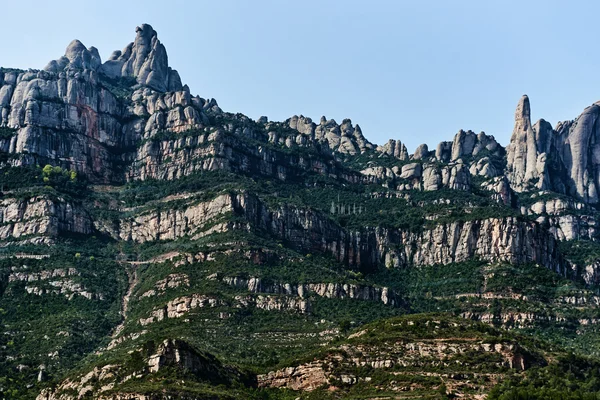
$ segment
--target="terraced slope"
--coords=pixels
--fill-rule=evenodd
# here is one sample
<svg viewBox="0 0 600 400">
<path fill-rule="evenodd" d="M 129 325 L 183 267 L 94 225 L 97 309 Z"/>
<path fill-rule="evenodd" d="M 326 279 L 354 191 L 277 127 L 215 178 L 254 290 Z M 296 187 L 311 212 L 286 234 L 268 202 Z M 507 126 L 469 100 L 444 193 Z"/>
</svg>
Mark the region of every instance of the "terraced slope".
<svg viewBox="0 0 600 400">
<path fill-rule="evenodd" d="M 224 112 L 213 99 L 194 96 L 172 68 L 155 31 L 148 24 L 137 28 L 135 41 L 102 64 L 97 49 L 72 41 L 65 55 L 42 70 L 0 70 L 0 397 L 11 398 L 273 398 L 468 396 L 472 398 L 531 395 L 583 398 L 583 393 L 599 391 L 594 382 L 598 342 L 600 254 L 596 184 L 597 162 L 580 151 L 597 145 L 595 117 L 600 108 L 592 106 L 576 120 L 552 128 L 547 122 L 531 123 L 528 97 L 519 100 L 512 142 L 504 148 L 492 135 L 462 130 L 434 150 L 423 144 L 412 155 L 398 139 L 379 146 L 368 141 L 357 123 L 295 116 L 281 122 Z"/>
</svg>

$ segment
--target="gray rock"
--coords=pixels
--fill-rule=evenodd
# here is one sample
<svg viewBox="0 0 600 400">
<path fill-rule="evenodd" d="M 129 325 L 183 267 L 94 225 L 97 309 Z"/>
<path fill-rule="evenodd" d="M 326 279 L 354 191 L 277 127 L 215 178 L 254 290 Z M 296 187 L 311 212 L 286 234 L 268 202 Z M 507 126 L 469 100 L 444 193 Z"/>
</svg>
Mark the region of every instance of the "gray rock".
<svg viewBox="0 0 600 400">
<path fill-rule="evenodd" d="M 515 191 L 525 191 L 533 188 L 544 189 L 548 188 L 548 180 L 546 174 L 546 157 L 542 153 L 538 151 L 538 147 L 542 150 L 546 150 L 544 144 L 546 140 L 547 133 L 545 124 L 541 123 L 536 126 L 543 127 L 544 131 L 536 134 L 531 124 L 530 115 L 530 105 L 528 97 L 525 94 L 519 101 L 515 114 L 515 125 L 510 143 L 507 147 L 507 175 L 512 186 Z M 538 145 L 537 138 L 543 139 Z"/>
<path fill-rule="evenodd" d="M 389 155 L 402 161 L 409 159 L 408 153 L 406 147 L 400 140 L 396 140 L 390 139 L 385 145 L 381 146 L 377 146 L 376 150 L 381 153 Z"/>
<path fill-rule="evenodd" d="M 131 76 L 135 77 L 138 83 L 149 87 L 160 92 L 173 91 L 179 91 L 183 88 L 180 77 L 176 70 L 172 70 L 168 65 L 168 60 L 167 53 L 165 48 L 158 39 L 156 31 L 149 24 L 144 24 L 136 29 L 136 37 L 134 42 L 129 44 L 122 52 L 115 51 L 109 59 L 101 67 L 102 72 L 111 77 L 124 77 Z"/>
<path fill-rule="evenodd" d="M 344 119 L 340 126 L 334 119 L 328 120 L 323 116 L 320 121 L 319 125 L 316 125 L 311 118 L 295 115 L 284 122 L 288 127 L 297 131 L 306 137 L 301 139 L 299 138 L 292 139 L 293 142 L 305 145 L 316 143 L 325 145 L 330 149 L 337 152 L 345 154 L 358 154 L 374 147 L 363 135 L 359 125 L 353 126 L 351 119 Z"/>
<path fill-rule="evenodd" d="M 438 161 L 445 162 L 449 162 L 451 157 L 452 145 L 453 142 L 443 141 L 445 142 L 440 142 L 436 148 L 436 151 L 435 156 Z"/>
<path fill-rule="evenodd" d="M 62 71 L 70 69 L 93 70 L 97 70 L 101 64 L 101 58 L 98 51 L 94 46 L 89 49 L 78 40 L 73 40 L 68 46 L 65 52 L 65 55 L 57 60 L 52 61 L 43 69 L 48 72 L 58 73 Z"/>
<path fill-rule="evenodd" d="M 409 179 L 420 178 L 422 173 L 422 165 L 419 163 L 412 163 L 403 166 L 401 171 L 400 178 L 405 179 Z"/>
<path fill-rule="evenodd" d="M 465 155 L 472 155 L 474 150 L 477 139 L 476 135 L 471 131 L 466 132 L 461 129 L 455 136 L 452 146 L 451 160 L 453 161 L 458 159 Z"/>
<path fill-rule="evenodd" d="M 417 160 L 421 160 L 427 157 L 429 152 L 427 144 L 422 144 L 417 147 L 413 156 L 413 159 Z"/>
<path fill-rule="evenodd" d="M 579 198 L 587 202 L 596 204 L 598 201 L 598 184 L 600 181 L 600 173 L 598 166 L 600 163 L 600 124 L 598 124 L 598 119 L 600 115 L 600 103 L 596 103 L 591 106 L 587 107 L 584 111 L 573 123 L 569 128 L 568 136 L 565 142 L 562 150 L 563 160 L 572 183 L 569 188 L 569 192 Z"/>
</svg>

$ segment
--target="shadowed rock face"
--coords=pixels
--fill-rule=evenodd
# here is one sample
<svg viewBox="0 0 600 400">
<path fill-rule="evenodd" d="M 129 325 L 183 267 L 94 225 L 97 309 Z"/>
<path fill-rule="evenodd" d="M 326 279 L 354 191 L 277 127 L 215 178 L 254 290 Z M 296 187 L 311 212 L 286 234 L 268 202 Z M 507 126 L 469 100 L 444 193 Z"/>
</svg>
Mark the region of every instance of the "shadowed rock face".
<svg viewBox="0 0 600 400">
<path fill-rule="evenodd" d="M 570 179 L 567 183 L 568 192 L 589 203 L 598 203 L 598 192 L 600 185 L 600 176 L 598 170 L 598 166 L 600 163 L 600 127 L 598 123 L 598 118 L 600 114 L 600 105 L 596 103 L 583 110 L 584 111 L 573 123 L 569 128 L 566 138 L 561 147 L 557 146 L 562 156 L 561 158 L 566 169 L 567 175 Z"/>
</svg>

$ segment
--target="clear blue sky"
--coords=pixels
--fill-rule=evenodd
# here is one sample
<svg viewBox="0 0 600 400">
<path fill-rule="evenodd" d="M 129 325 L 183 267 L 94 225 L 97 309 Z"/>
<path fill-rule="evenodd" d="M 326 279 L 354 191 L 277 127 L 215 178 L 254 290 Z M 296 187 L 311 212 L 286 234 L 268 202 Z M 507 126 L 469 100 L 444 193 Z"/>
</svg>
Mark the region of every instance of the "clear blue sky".
<svg viewBox="0 0 600 400">
<path fill-rule="evenodd" d="M 588 105 L 600 99 L 598 29 L 600 1 L 511 0 L 417 1 L 387 0 L 353 1 L 304 0 L 116 1 L 41 1 L 3 2 L 0 29 L 0 66 L 42 69 L 49 60 L 58 58 L 72 39 L 78 38 L 87 46 L 97 46 L 104 61 L 113 50 L 121 49 L 135 38 L 135 27 L 145 22 L 153 25 L 167 49 L 171 66 L 177 69 L 194 94 L 216 98 L 224 110 L 243 113 L 255 118 L 266 114 L 271 120 L 282 120 L 294 114 L 303 114 L 317 120 L 323 115 L 340 121 L 347 117 L 360 124 L 366 137 L 374 143 L 383 143 L 389 138 L 402 139 L 411 153 L 420 142 L 435 146 L 439 141 L 448 140 L 461 128 L 493 134 L 503 144 L 507 144 L 512 130 L 514 110 L 520 96 L 525 93 L 531 97 L 533 119 L 544 118 L 554 125 L 560 120 L 573 119 Z"/>
</svg>

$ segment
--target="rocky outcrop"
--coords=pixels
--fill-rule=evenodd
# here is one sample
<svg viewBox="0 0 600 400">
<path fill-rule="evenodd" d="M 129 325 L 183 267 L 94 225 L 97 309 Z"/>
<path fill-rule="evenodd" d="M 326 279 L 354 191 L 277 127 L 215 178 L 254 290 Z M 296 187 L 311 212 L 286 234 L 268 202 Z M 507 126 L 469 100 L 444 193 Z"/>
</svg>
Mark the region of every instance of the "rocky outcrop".
<svg viewBox="0 0 600 400">
<path fill-rule="evenodd" d="M 255 196 L 245 192 L 236 195 L 223 194 L 210 201 L 190 205 L 182 209 L 153 212 L 122 220 L 114 231 L 98 226 L 99 230 L 110 233 L 115 238 L 142 242 L 167 238 L 174 239 L 185 236 L 204 235 L 211 232 L 250 227 L 270 234 L 277 238 L 285 240 L 294 248 L 309 252 L 322 252 L 334 255 L 340 262 L 356 268 L 375 269 L 381 264 L 395 266 L 446 264 L 465 261 L 474 258 L 491 261 L 504 261 L 514 263 L 534 262 L 561 273 L 566 274 L 566 264 L 560 255 L 556 241 L 552 235 L 540 225 L 513 217 L 443 223 L 419 232 L 367 227 L 360 231 L 347 231 L 319 212 L 285 205 L 271 210 Z M 227 213 L 244 217 L 250 225 L 235 226 L 226 222 L 214 223 Z"/>
<path fill-rule="evenodd" d="M 179 318 L 190 312 L 192 310 L 198 308 L 213 308 L 224 304 L 223 301 L 217 298 L 198 294 L 191 294 L 193 295 L 179 297 L 172 300 L 168 301 L 164 307 L 153 310 L 149 317 L 140 319 L 139 323 L 144 326 L 167 319 L 175 318 Z"/>
<path fill-rule="evenodd" d="M 455 190 L 468 190 L 471 188 L 470 179 L 470 173 L 467 165 L 461 160 L 444 165 L 440 165 L 436 163 L 426 163 L 414 162 L 390 168 L 386 167 L 376 166 L 367 168 L 361 171 L 364 176 L 373 177 L 382 182 L 386 182 L 388 187 L 392 187 L 399 191 L 419 190 L 428 191 L 433 191 L 445 188 Z"/>
<path fill-rule="evenodd" d="M 74 268 L 70 268 L 66 269 L 61 268 L 52 270 L 46 270 L 38 272 L 28 272 L 26 268 L 22 271 L 18 269 L 13 268 L 12 272 L 8 278 L 8 282 L 16 282 L 20 281 L 27 282 L 41 281 L 48 280 L 52 278 L 63 278 L 69 276 L 80 276 L 79 272 Z"/>
<path fill-rule="evenodd" d="M 344 119 L 340 125 L 334 119 L 328 120 L 323 116 L 318 125 L 314 123 L 312 119 L 302 116 L 294 116 L 285 121 L 284 125 L 299 132 L 302 136 L 302 138 L 291 139 L 293 143 L 302 144 L 308 141 L 314 141 L 318 143 L 324 143 L 333 151 L 345 154 L 356 155 L 374 147 L 363 135 L 360 126 L 353 126 L 351 119 Z"/>
<path fill-rule="evenodd" d="M 184 341 L 175 339 L 165 339 L 158 347 L 155 353 L 150 356 L 147 361 L 149 373 L 155 373 L 166 367 L 175 367 L 182 368 L 196 375 L 204 375 L 208 377 L 212 375 L 219 375 L 219 369 L 222 368 L 221 364 L 213 357 L 208 358 L 200 354 Z"/>
<path fill-rule="evenodd" d="M 26 199 L 6 198 L 0 201 L 0 241 L 12 242 L 17 241 L 31 243 L 50 243 L 59 233 L 89 234 L 93 232 L 92 222 L 86 210 L 80 205 L 68 202 L 61 198 L 53 200 L 44 196 L 37 196 Z"/>
<path fill-rule="evenodd" d="M 528 366 L 526 357 L 521 353 L 521 349 L 517 345 L 506 343 L 474 343 L 462 342 L 458 340 L 440 341 L 433 340 L 432 342 L 418 342 L 403 344 L 399 342 L 382 349 L 375 346 L 341 346 L 344 355 L 334 353 L 324 360 L 314 361 L 294 367 L 289 367 L 258 376 L 259 387 L 286 388 L 299 391 L 311 391 L 324 385 L 347 384 L 355 384 L 360 381 L 356 376 L 337 373 L 335 366 L 342 364 L 346 366 L 372 368 L 378 370 L 384 370 L 400 369 L 415 366 L 422 368 L 424 363 L 432 362 L 440 366 L 446 366 L 455 355 L 469 353 L 480 353 L 497 354 L 504 360 L 495 368 L 507 368 L 519 370 L 525 370 Z"/>
<path fill-rule="evenodd" d="M 417 160 L 422 160 L 426 158 L 429 154 L 429 152 L 427 144 L 423 144 L 419 145 L 415 151 L 415 152 L 412 157 L 412 159 Z"/>
<path fill-rule="evenodd" d="M 140 326 L 145 326 L 168 319 L 183 317 L 195 309 L 200 308 L 213 308 L 228 305 L 228 302 L 222 299 L 195 293 L 193 294 L 176 298 L 167 302 L 165 306 L 152 311 L 148 317 L 139 319 Z M 234 308 L 255 308 L 270 311 L 289 311 L 305 314 L 310 312 L 311 306 L 308 300 L 292 296 L 254 295 L 236 295 L 231 303 Z"/>
<path fill-rule="evenodd" d="M 394 337 L 393 328 L 386 331 L 386 336 L 377 340 L 363 338 L 377 337 L 378 332 L 368 329 L 349 335 L 347 343 L 330 349 L 326 355 L 307 363 L 270 372 L 258 376 L 258 387 L 286 388 L 299 391 L 311 391 L 321 387 L 329 386 L 329 390 L 336 391 L 342 386 L 348 386 L 371 381 L 376 370 L 378 376 L 399 374 L 403 371 L 410 371 L 411 375 L 418 375 L 431 366 L 435 366 L 436 371 L 442 370 L 446 367 L 460 365 L 462 373 L 485 366 L 486 370 L 505 371 L 512 368 L 512 373 L 518 373 L 533 366 L 545 364 L 545 360 L 535 357 L 516 343 L 506 340 L 490 341 L 470 336 L 454 337 L 444 333 L 439 321 L 429 321 L 424 329 L 435 331 L 435 338 L 423 340 L 418 338 L 408 338 L 405 331 L 402 336 Z M 403 383 L 392 379 L 383 384 L 387 390 L 402 391 L 411 391 L 410 385 L 402 387 Z M 468 361 L 469 355 L 481 355 L 477 363 Z M 407 320 L 409 329 L 417 323 Z M 454 377 L 448 375 L 446 383 L 450 384 Z M 433 376 L 430 371 L 423 375 Z M 396 322 L 398 326 L 402 326 L 402 322 Z M 367 370 L 367 374 L 358 372 Z"/>
<path fill-rule="evenodd" d="M 138 354 L 144 362 L 134 366 L 134 371 L 129 365 L 107 364 L 100 367 L 96 367 L 86 374 L 65 380 L 53 388 L 44 389 L 36 398 L 36 400 L 74 400 L 89 397 L 105 400 L 162 400 L 168 397 L 161 391 L 154 393 L 146 391 L 142 394 L 132 393 L 128 391 L 121 393 L 116 389 L 119 385 L 132 379 L 138 379 L 157 373 L 166 368 L 183 370 L 187 373 L 199 377 L 204 381 L 215 385 L 222 384 L 228 385 L 235 381 L 252 384 L 252 379 L 235 368 L 223 364 L 211 354 L 200 352 L 184 341 L 179 339 L 165 339 L 156 346 L 151 355 L 144 356 L 145 349 L 137 349 L 130 352 Z M 181 396 L 179 397 L 190 400 L 195 397 Z"/>
<path fill-rule="evenodd" d="M 37 272 L 30 271 L 26 265 L 21 268 L 17 267 L 13 267 L 8 277 L 8 284 L 12 283 L 25 282 L 24 288 L 27 293 L 40 296 L 47 295 L 63 295 L 70 301 L 76 296 L 81 296 L 90 300 L 95 299 L 104 300 L 104 295 L 100 293 L 93 293 L 84 287 L 82 283 L 74 280 L 75 277 L 79 277 L 80 273 L 74 268 L 61 268 L 50 270 L 44 270 Z"/>
<path fill-rule="evenodd" d="M 133 132 L 122 124 L 119 119 L 120 109 L 115 96 L 99 85 L 97 71 L 70 69 L 57 73 L 44 71 L 15 73 L 5 73 L 4 84 L 0 87 L 0 92 L 5 94 L 2 101 L 2 117 L 0 125 L 18 129 L 18 133 L 1 147 L 7 152 L 16 155 L 12 165 L 42 164 L 49 163 L 66 167 L 91 176 L 100 176 L 107 179 L 112 175 L 110 165 L 111 156 L 109 149 L 116 146 L 126 146 L 134 141 Z"/>
<path fill-rule="evenodd" d="M 73 300 L 76 296 L 80 296 L 90 300 L 94 299 L 97 300 L 104 300 L 105 296 L 101 293 L 93 293 L 89 290 L 85 288 L 82 284 L 71 279 L 55 279 L 47 282 L 47 285 L 33 285 L 29 284 L 25 286 L 25 291 L 29 294 L 40 296 L 53 295 L 60 295 L 64 296 L 69 300 Z"/>
<path fill-rule="evenodd" d="M 401 161 L 409 160 L 409 155 L 406 147 L 400 140 L 396 140 L 390 139 L 385 145 L 381 146 L 377 146 L 376 150 L 381 153 L 386 154 L 395 158 Z"/>
<path fill-rule="evenodd" d="M 323 362 L 316 361 L 295 367 L 289 367 L 281 370 L 273 371 L 263 375 L 258 376 L 259 387 L 287 388 L 293 390 L 311 391 L 329 383 L 331 373 L 325 370 L 325 366 Z"/>
<path fill-rule="evenodd" d="M 498 177 L 486 181 L 481 184 L 481 189 L 489 191 L 493 200 L 499 203 L 501 203 L 507 206 L 511 206 L 513 202 L 514 197 L 507 178 L 504 176 Z"/>
<path fill-rule="evenodd" d="M 497 325 L 499 324 L 507 328 L 528 328 L 554 322 L 565 323 L 567 318 L 554 315 L 545 315 L 540 313 L 528 312 L 503 312 L 496 314 L 489 312 L 469 312 L 461 313 L 461 317 L 471 320 L 485 323 L 491 325 Z"/>
<path fill-rule="evenodd" d="M 525 94 L 519 102 L 515 114 L 515 125 L 510 143 L 507 148 L 507 174 L 514 190 L 519 191 L 527 190 L 532 186 L 539 189 L 544 189 L 548 186 L 545 180 L 545 157 L 544 153 L 538 153 L 536 135 L 531 124 L 530 109 L 529 99 Z"/>
<path fill-rule="evenodd" d="M 418 232 L 414 232 L 381 228 L 367 228 L 358 232 L 347 232 L 317 212 L 285 206 L 280 209 L 269 211 L 252 197 L 247 197 L 245 201 L 245 215 L 254 225 L 265 229 L 277 237 L 285 239 L 294 247 L 311 252 L 316 250 L 331 254 L 346 265 L 362 268 L 376 268 L 380 264 L 396 266 L 445 264 L 464 261 L 474 258 L 491 261 L 504 261 L 514 263 L 535 262 L 559 273 L 566 274 L 566 264 L 559 252 L 557 242 L 551 234 L 538 224 L 513 217 L 466 221 L 439 224 L 432 228 Z"/>
<path fill-rule="evenodd" d="M 78 40 L 73 40 L 66 49 L 65 55 L 57 60 L 52 61 L 43 69 L 46 71 L 55 73 L 59 73 L 70 69 L 81 70 L 97 70 L 101 64 L 101 58 L 98 51 L 95 47 L 88 48 Z"/>
<path fill-rule="evenodd" d="M 124 53 L 102 65 L 98 51 L 92 47 L 88 49 L 76 39 L 69 45 L 64 56 L 52 62 L 42 71 L 0 71 L 0 127 L 16 128 L 18 133 L 11 138 L 0 140 L 0 150 L 17 155 L 11 165 L 54 164 L 82 173 L 95 180 L 105 181 L 118 181 L 123 179 L 121 165 L 129 161 L 128 153 L 133 152 L 140 138 L 149 136 L 161 130 L 181 131 L 200 127 L 207 122 L 204 110 L 215 108 L 216 103 L 190 96 L 188 88 L 182 86 L 177 73 L 167 66 L 166 52 L 156 37 L 156 32 L 148 25 L 143 25 L 138 31 L 136 41 L 128 46 Z M 131 85 L 114 79 L 134 76 L 141 86 L 136 92 Z M 117 97 L 111 87 L 116 85 L 120 91 L 131 92 L 126 99 Z"/>
<path fill-rule="evenodd" d="M 191 97 L 189 90 L 184 90 L 165 93 L 156 92 L 148 88 L 141 88 L 132 93 L 132 100 L 134 104 L 133 114 L 141 118 L 148 117 L 144 126 L 144 138 L 149 138 L 160 131 L 181 132 L 202 128 L 208 124 L 208 119 L 204 112 L 207 101 L 197 97 Z"/>
<path fill-rule="evenodd" d="M 532 194 L 532 198 L 538 200 L 527 206 L 521 206 L 521 213 L 525 215 L 537 216 L 536 221 L 544 226 L 548 226 L 549 231 L 559 240 L 594 240 L 598 237 L 599 231 L 599 225 L 594 210 L 584 203 L 573 200 L 575 199 L 564 197 L 557 197 L 552 192 L 546 191 Z"/>
<path fill-rule="evenodd" d="M 549 233 L 534 223 L 521 221 L 513 217 L 499 219 L 492 219 L 442 224 L 419 233 L 398 232 L 399 237 L 395 238 L 394 232 L 377 231 L 376 236 L 380 252 L 379 257 L 387 260 L 394 265 L 422 265 L 445 264 L 465 261 L 473 258 L 490 261 L 504 261 L 517 264 L 531 262 L 537 263 L 562 274 L 566 274 L 566 263 L 560 256 L 557 243 Z M 388 250 L 391 246 L 385 245 L 389 241 L 402 243 L 402 250 L 398 252 Z"/>
<path fill-rule="evenodd" d="M 143 293 L 140 297 L 142 298 L 147 297 L 151 297 L 164 294 L 167 290 L 176 288 L 181 287 L 190 287 L 189 278 L 186 274 L 180 273 L 175 273 L 173 274 L 169 274 L 167 277 L 156 282 L 154 288 L 147 291 Z"/>
<path fill-rule="evenodd" d="M 487 135 L 483 132 L 476 134 L 471 131 L 466 131 L 460 130 L 456 135 L 452 143 L 450 160 L 453 161 L 463 157 L 477 157 L 485 153 L 491 156 L 500 157 L 504 154 L 502 147 L 497 142 L 493 136 Z M 442 158 L 437 158 L 441 160 L 446 156 L 442 154 Z"/>
<path fill-rule="evenodd" d="M 377 287 L 362 285 L 334 283 L 312 283 L 300 284 L 278 283 L 266 283 L 260 278 L 224 277 L 220 280 L 229 285 L 238 288 L 246 290 L 252 293 L 270 293 L 297 296 L 301 298 L 306 298 L 313 294 L 320 297 L 340 299 L 350 299 L 381 302 L 387 305 L 400 305 L 400 297 L 395 293 L 386 287 Z"/>
<path fill-rule="evenodd" d="M 600 103 L 595 103 L 585 109 L 581 115 L 571 123 L 559 124 L 556 129 L 556 136 L 559 141 L 557 149 L 560 159 L 564 165 L 569 178 L 566 183 L 567 193 L 587 203 L 595 204 L 599 201 L 600 179 L 600 173 L 598 167 L 600 163 L 600 125 L 599 121 L 600 111 Z"/>
<path fill-rule="evenodd" d="M 596 285 L 600 284 L 600 260 L 595 260 L 587 264 L 582 270 L 581 278 L 589 285 Z"/>
<path fill-rule="evenodd" d="M 99 220 L 95 221 L 96 229 L 117 239 L 134 241 L 140 243 L 159 240 L 172 240 L 186 236 L 197 238 L 212 232 L 227 230 L 227 222 L 211 224 L 217 218 L 233 212 L 236 197 L 229 194 L 222 194 L 210 201 L 187 204 L 184 208 L 162 209 L 147 211 L 129 218 L 125 218 L 115 222 Z"/>
<path fill-rule="evenodd" d="M 600 132 L 597 122 L 600 111 L 600 104 L 596 103 L 585 109 L 581 115 L 573 121 L 560 122 L 554 130 L 548 122 L 541 120 L 531 126 L 529 99 L 524 95 L 518 105 L 515 116 L 515 127 L 511 141 L 507 148 L 507 175 L 514 190 L 520 192 L 535 189 L 552 190 L 558 193 L 566 193 L 586 203 L 593 204 L 598 203 L 598 192 L 600 177 L 597 166 L 600 160 L 596 155 L 598 151 Z"/>
<path fill-rule="evenodd" d="M 136 28 L 136 36 L 135 40 L 124 48 L 123 51 L 115 51 L 101 67 L 101 72 L 111 77 L 127 77 L 131 76 L 135 77 L 138 83 L 160 92 L 173 91 L 178 91 L 182 90 L 182 84 L 178 72 L 169 67 L 167 53 L 165 48 L 158 39 L 156 31 L 149 24 L 144 24 Z"/>
<path fill-rule="evenodd" d="M 327 143 L 312 142 L 308 140 L 301 145 L 312 150 L 314 154 L 283 152 L 279 146 L 290 147 L 296 146 L 296 139 L 304 136 L 280 134 L 266 127 L 268 133 L 266 137 L 248 117 L 227 115 L 227 118 L 235 119 L 236 123 L 228 123 L 218 127 L 206 127 L 182 134 L 163 139 L 156 137 L 145 140 L 138 149 L 126 174 L 128 180 L 145 180 L 150 179 L 173 180 L 203 171 L 216 171 L 220 170 L 247 175 L 267 177 L 284 181 L 298 179 L 308 172 L 333 177 L 353 183 L 361 182 L 365 179 L 357 172 L 344 168 L 333 160 Z M 185 126 L 195 121 L 184 119 L 180 122 Z M 264 140 L 264 146 L 256 143 Z M 277 148 L 269 144 L 278 144 Z"/>
<path fill-rule="evenodd" d="M 310 313 L 312 308 L 310 301 L 305 299 L 289 296 L 259 295 L 240 295 L 235 297 L 235 307 L 240 308 L 255 308 L 270 311 L 285 311 L 306 314 Z"/>
</svg>

